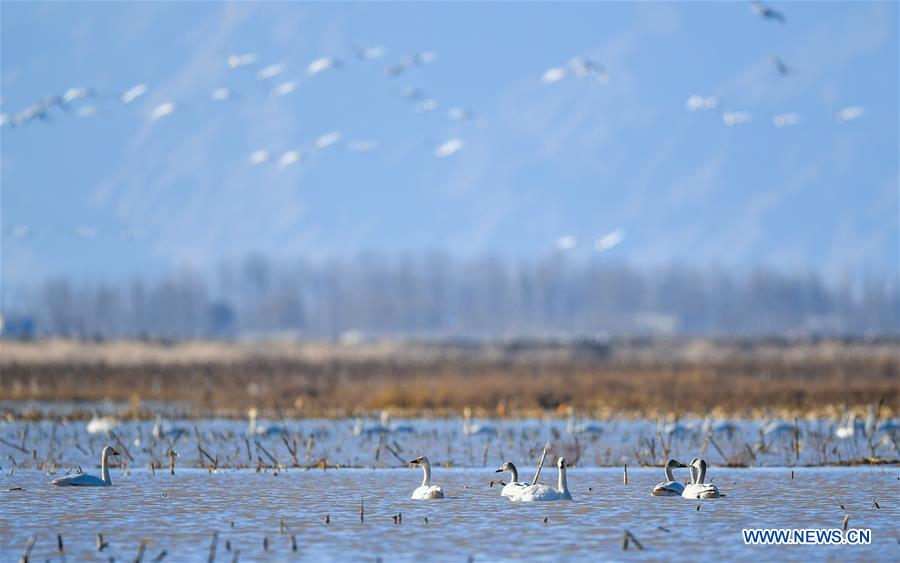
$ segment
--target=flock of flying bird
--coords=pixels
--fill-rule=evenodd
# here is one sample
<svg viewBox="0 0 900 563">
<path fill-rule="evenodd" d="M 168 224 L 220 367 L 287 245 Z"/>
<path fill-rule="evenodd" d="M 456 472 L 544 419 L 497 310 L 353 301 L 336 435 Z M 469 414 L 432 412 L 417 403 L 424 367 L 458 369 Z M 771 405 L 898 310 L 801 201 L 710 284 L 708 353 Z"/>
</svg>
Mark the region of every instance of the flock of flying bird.
<svg viewBox="0 0 900 563">
<path fill-rule="evenodd" d="M 687 98 L 685 104 L 687 109 L 693 112 L 716 110 L 722 105 L 719 97 L 694 94 Z M 786 18 L 783 13 L 771 7 L 760 1 L 755 1 L 751 3 L 754 12 L 764 19 L 782 24 L 786 24 Z M 743 110 L 728 110 L 721 113 L 723 123 L 730 128 L 751 122 L 753 117 L 751 112 Z M 859 105 L 851 105 L 841 109 L 834 115 L 838 123 L 845 123 L 865 116 L 866 112 L 864 107 Z M 791 112 L 775 114 L 772 119 L 773 124 L 779 128 L 793 126 L 800 123 L 801 115 Z M 795 73 L 795 69 L 784 61 L 780 56 L 771 55 L 770 60 L 776 72 L 781 76 L 785 77 Z"/>
<path fill-rule="evenodd" d="M 302 76 L 289 76 L 289 65 L 283 61 L 263 65 L 255 53 L 229 54 L 224 59 L 229 69 L 254 77 L 272 99 L 285 97 L 297 91 L 303 80 L 348 67 L 347 59 L 354 58 L 364 64 L 384 58 L 388 53 L 384 46 L 354 47 L 351 56 L 343 59 L 332 56 L 320 57 L 308 63 Z M 118 92 L 111 92 L 85 86 L 73 87 L 58 95 L 47 95 L 20 111 L 10 114 L 0 112 L 0 126 L 12 128 L 21 127 L 36 121 L 51 122 L 59 113 L 88 118 L 99 114 L 98 104 L 110 100 L 122 106 L 129 106 L 147 94 L 149 86 L 143 82 Z M 322 151 L 343 142 L 345 149 L 352 152 L 369 152 L 379 149 L 380 142 L 373 139 L 345 139 L 342 130 L 332 130 L 314 137 L 307 148 L 294 148 L 278 151 L 270 147 L 260 147 L 247 156 L 247 161 L 254 166 L 271 165 L 283 169 L 304 162 L 311 151 Z M 547 69 L 539 78 L 547 86 L 568 79 L 592 80 L 603 83 L 609 81 L 609 71 L 599 62 L 578 55 L 567 63 Z M 225 87 L 219 87 L 210 91 L 203 101 L 166 101 L 154 106 L 146 117 L 152 121 L 163 120 L 193 105 L 241 102 L 245 96 Z M 396 79 L 416 68 L 434 63 L 438 59 L 435 51 L 422 51 L 407 55 L 383 69 L 385 76 Z M 418 113 L 435 112 L 440 106 L 438 100 L 418 87 L 406 86 L 399 88 L 399 93 Z M 685 103 L 687 110 L 694 112 L 718 110 L 724 106 L 718 96 L 694 94 L 688 97 Z M 431 150 L 436 158 L 447 158 L 463 150 L 467 144 L 462 137 L 452 137 L 434 145 Z M 754 12 L 765 20 L 785 24 L 787 19 L 783 13 L 759 0 L 751 3 Z M 753 114 L 745 110 L 721 110 L 722 121 L 728 128 L 752 122 Z M 623 241 L 624 231 L 617 229 L 595 240 L 593 247 L 598 252 L 609 250 Z M 866 116 L 865 107 L 858 105 L 850 105 L 839 110 L 834 117 L 841 124 Z M 78 239 L 87 240 L 98 238 L 100 230 L 91 225 L 63 229 L 66 233 Z M 466 108 L 456 106 L 446 109 L 447 118 L 458 121 L 480 121 L 476 113 Z M 793 111 L 773 115 L 772 121 L 779 129 L 800 124 L 801 116 Z M 7 233 L 16 239 L 30 239 L 35 231 L 27 225 L 13 225 Z M 770 60 L 779 75 L 788 76 L 796 72 L 781 57 L 773 55 Z M 565 251 L 574 249 L 578 243 L 573 235 L 561 235 L 556 242 L 557 249 Z M 117 233 L 117 238 L 127 241 L 135 239 L 138 234 L 130 228 Z M 248 86 L 248 91 L 260 90 Z"/>
</svg>

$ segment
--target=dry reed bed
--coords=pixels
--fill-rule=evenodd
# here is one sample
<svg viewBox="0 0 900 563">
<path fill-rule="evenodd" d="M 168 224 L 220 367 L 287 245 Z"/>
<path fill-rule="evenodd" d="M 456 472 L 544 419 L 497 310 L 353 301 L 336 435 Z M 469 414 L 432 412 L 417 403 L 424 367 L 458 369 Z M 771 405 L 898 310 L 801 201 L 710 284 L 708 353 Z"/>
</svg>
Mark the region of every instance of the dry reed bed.
<svg viewBox="0 0 900 563">
<path fill-rule="evenodd" d="M 348 346 L 320 343 L 240 343 L 194 342 L 167 345 L 141 342 L 84 343 L 61 341 L 30 343 L 3 342 L 0 352 L 0 399 L 65 401 L 130 400 L 188 401 L 197 411 L 241 414 L 251 404 L 285 414 L 333 416 L 389 407 L 405 414 L 457 413 L 466 405 L 497 416 L 524 415 L 572 405 L 600 416 L 614 414 L 656 416 L 658 412 L 739 415 L 758 414 L 768 409 L 795 414 L 833 413 L 843 405 L 859 407 L 881 400 L 887 413 L 897 413 L 900 396 L 900 348 L 897 341 L 674 340 L 660 341 L 625 340 L 612 342 L 452 344 L 385 342 Z"/>
</svg>

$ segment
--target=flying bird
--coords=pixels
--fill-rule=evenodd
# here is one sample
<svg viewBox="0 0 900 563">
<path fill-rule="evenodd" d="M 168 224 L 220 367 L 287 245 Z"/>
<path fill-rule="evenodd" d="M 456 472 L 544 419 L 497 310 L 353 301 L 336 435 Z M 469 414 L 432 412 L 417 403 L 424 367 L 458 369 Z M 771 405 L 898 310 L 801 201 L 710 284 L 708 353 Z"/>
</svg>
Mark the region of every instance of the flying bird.
<svg viewBox="0 0 900 563">
<path fill-rule="evenodd" d="M 277 76 L 283 73 L 286 68 L 286 63 L 274 63 L 260 69 L 257 73 L 257 80 L 266 80 Z"/>
<path fill-rule="evenodd" d="M 340 67 L 340 61 L 333 57 L 322 57 L 311 62 L 307 68 L 307 74 L 311 76 L 315 75 L 323 71 Z"/>
<path fill-rule="evenodd" d="M 785 76 L 792 73 L 792 70 L 780 57 L 772 55 L 771 60 L 777 72 L 783 76 Z"/>
<path fill-rule="evenodd" d="M 358 47 L 354 50 L 357 57 L 358 58 L 363 61 L 368 61 L 382 58 L 386 53 L 386 48 L 379 46 L 371 46 L 373 47 L 360 48 Z"/>
<path fill-rule="evenodd" d="M 752 115 L 748 112 L 739 111 L 735 112 L 727 112 L 723 114 L 723 121 L 726 126 L 730 127 L 747 123 L 752 122 Z"/>
<path fill-rule="evenodd" d="M 249 65 L 254 65 L 257 61 L 257 56 L 253 53 L 246 53 L 244 54 L 233 54 L 228 56 L 227 61 L 229 67 L 234 69 Z"/>
<path fill-rule="evenodd" d="M 465 144 L 463 140 L 459 138 L 453 138 L 437 146 L 434 151 L 435 155 L 439 158 L 446 158 L 458 152 L 464 148 Z"/>
<path fill-rule="evenodd" d="M 321 150 L 326 148 L 340 141 L 342 137 L 342 133 L 339 131 L 333 131 L 322 135 L 318 137 L 314 140 L 314 144 L 317 148 Z"/>
<path fill-rule="evenodd" d="M 752 5 L 754 12 L 765 19 L 774 20 L 784 24 L 786 20 L 784 15 L 780 12 L 768 6 L 764 3 L 760 1 L 753 1 Z"/>
<path fill-rule="evenodd" d="M 284 168 L 299 162 L 303 159 L 303 155 L 300 151 L 292 150 L 283 153 L 279 159 L 277 164 L 279 168 Z"/>
<path fill-rule="evenodd" d="M 865 116 L 866 112 L 865 108 L 861 106 L 849 106 L 842 109 L 837 113 L 837 121 L 843 123 L 854 120 Z"/>
<path fill-rule="evenodd" d="M 155 107 L 151 113 L 150 117 L 152 121 L 157 121 L 173 113 L 175 109 L 175 104 L 172 102 L 166 102 Z"/>
<path fill-rule="evenodd" d="M 147 90 L 147 86 L 144 84 L 138 84 L 126 90 L 120 97 L 121 102 L 125 105 L 129 104 L 144 94 Z"/>
<path fill-rule="evenodd" d="M 271 153 L 267 150 L 261 149 L 255 151 L 251 154 L 249 159 L 252 164 L 257 165 L 262 164 L 271 160 Z"/>
<path fill-rule="evenodd" d="M 278 85 L 273 88 L 270 93 L 272 97 L 281 97 L 289 94 L 296 90 L 297 85 L 295 81 L 289 81 Z"/>
</svg>

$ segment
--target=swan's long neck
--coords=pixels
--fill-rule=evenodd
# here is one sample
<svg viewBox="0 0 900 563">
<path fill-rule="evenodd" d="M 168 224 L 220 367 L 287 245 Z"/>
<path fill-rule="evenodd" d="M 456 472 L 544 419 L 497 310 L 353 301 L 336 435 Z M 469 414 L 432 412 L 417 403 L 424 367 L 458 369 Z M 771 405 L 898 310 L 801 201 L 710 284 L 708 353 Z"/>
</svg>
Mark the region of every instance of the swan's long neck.
<svg viewBox="0 0 900 563">
<path fill-rule="evenodd" d="M 697 470 L 695 466 L 691 465 L 689 468 L 691 479 L 691 484 L 696 484 L 698 483 L 697 476 Z"/>
<path fill-rule="evenodd" d="M 670 482 L 674 481 L 674 477 L 673 473 L 672 468 L 669 464 L 666 464 L 664 468 L 665 476 L 667 481 Z"/>
<path fill-rule="evenodd" d="M 518 474 L 517 469 L 511 462 L 508 466 L 511 476 L 511 482 L 518 482 Z"/>
<path fill-rule="evenodd" d="M 104 482 L 111 486 L 111 481 L 109 472 L 108 461 L 108 450 L 103 450 L 101 458 L 101 476 Z"/>
<path fill-rule="evenodd" d="M 704 484 L 706 475 L 707 469 L 705 464 L 701 464 L 698 470 L 698 476 L 697 483 L 700 484 Z"/>
<path fill-rule="evenodd" d="M 559 467 L 558 489 L 560 493 L 568 493 L 566 470 L 565 466 Z"/>
<path fill-rule="evenodd" d="M 423 469 L 424 475 L 422 485 L 424 487 L 430 486 L 431 470 L 430 463 L 426 462 L 419 463 Z"/>
</svg>

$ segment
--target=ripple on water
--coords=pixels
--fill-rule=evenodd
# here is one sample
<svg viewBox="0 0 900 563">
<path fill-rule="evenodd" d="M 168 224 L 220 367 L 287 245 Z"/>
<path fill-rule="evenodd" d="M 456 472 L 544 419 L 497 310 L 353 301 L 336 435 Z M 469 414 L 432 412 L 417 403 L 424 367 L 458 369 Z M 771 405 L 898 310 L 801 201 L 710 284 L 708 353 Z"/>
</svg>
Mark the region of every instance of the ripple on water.
<svg viewBox="0 0 900 563">
<path fill-rule="evenodd" d="M 225 559 L 226 542 L 241 552 L 241 561 L 282 560 L 291 555 L 290 534 L 296 535 L 300 554 L 310 559 L 461 560 L 469 556 L 489 560 L 528 559 L 554 561 L 561 559 L 590 560 L 605 557 L 639 556 L 654 559 L 722 558 L 748 560 L 829 558 L 896 561 L 900 515 L 898 468 L 894 467 L 797 469 L 791 481 L 789 469 L 711 469 L 709 477 L 728 497 L 710 501 L 690 501 L 677 497 L 650 497 L 649 492 L 662 476 L 660 469 L 629 469 L 629 485 L 622 485 L 620 469 L 571 468 L 569 481 L 575 502 L 512 503 L 487 484 L 496 476 L 491 469 L 434 469 L 434 482 L 443 486 L 449 498 L 435 501 L 413 501 L 408 498 L 422 477 L 417 469 L 288 470 L 276 476 L 251 470 L 222 470 L 217 473 L 181 468 L 177 473 L 134 471 L 127 476 L 114 469 L 112 488 L 52 488 L 48 476 L 35 470 L 21 470 L 3 478 L 3 488 L 22 486 L 25 490 L 0 494 L 0 560 L 16 561 L 31 534 L 39 534 L 31 559 L 40 561 L 56 555 L 56 533 L 62 533 L 70 560 L 134 559 L 140 541 L 147 541 L 147 561 L 165 548 L 168 561 L 202 560 L 207 556 L 213 531 L 219 532 L 218 559 Z M 742 545 L 742 527 L 840 527 L 844 514 L 850 514 L 850 526 L 873 529 L 873 545 L 866 547 L 753 547 Z M 622 552 L 623 530 L 630 530 L 646 550 Z M 101 554 L 96 552 L 95 535 L 100 531 L 110 546 Z M 553 482 L 556 471 L 545 469 L 542 481 Z M 365 502 L 365 523 L 359 521 L 360 500 Z M 393 524 L 395 514 L 402 514 L 402 524 Z M 881 509 L 872 508 L 872 498 L 877 497 Z M 283 518 L 288 532 L 278 533 Z M 263 551 L 263 538 L 268 538 L 269 550 Z"/>
</svg>

